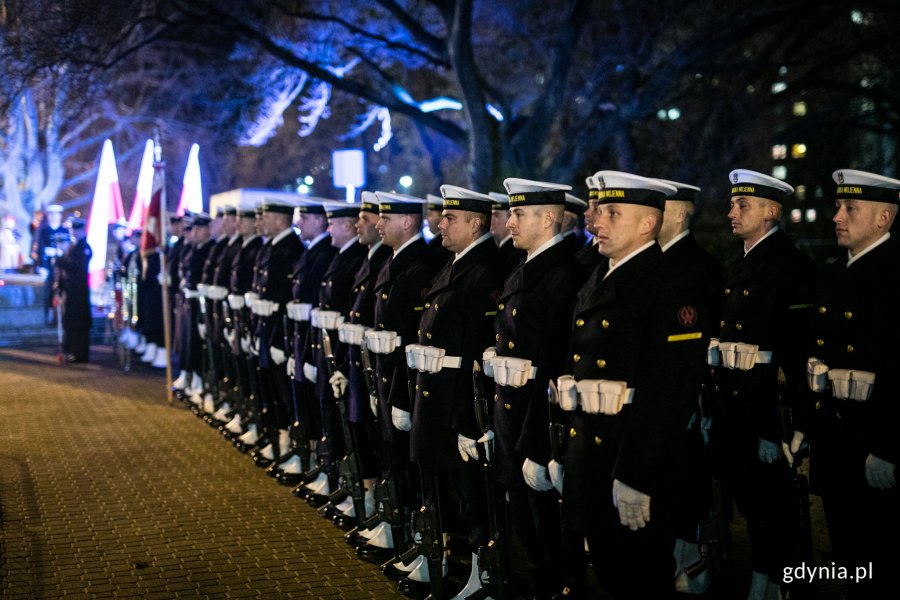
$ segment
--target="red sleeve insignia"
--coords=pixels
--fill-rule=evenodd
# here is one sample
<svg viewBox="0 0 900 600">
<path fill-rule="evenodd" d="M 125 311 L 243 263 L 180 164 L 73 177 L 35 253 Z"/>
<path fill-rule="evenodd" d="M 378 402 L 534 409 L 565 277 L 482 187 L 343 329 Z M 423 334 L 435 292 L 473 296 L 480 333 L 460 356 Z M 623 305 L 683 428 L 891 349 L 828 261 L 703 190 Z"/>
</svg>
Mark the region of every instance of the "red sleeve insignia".
<svg viewBox="0 0 900 600">
<path fill-rule="evenodd" d="M 683 306 L 678 309 L 678 320 L 681 325 L 685 327 L 692 327 L 697 321 L 697 310 L 692 306 Z"/>
</svg>

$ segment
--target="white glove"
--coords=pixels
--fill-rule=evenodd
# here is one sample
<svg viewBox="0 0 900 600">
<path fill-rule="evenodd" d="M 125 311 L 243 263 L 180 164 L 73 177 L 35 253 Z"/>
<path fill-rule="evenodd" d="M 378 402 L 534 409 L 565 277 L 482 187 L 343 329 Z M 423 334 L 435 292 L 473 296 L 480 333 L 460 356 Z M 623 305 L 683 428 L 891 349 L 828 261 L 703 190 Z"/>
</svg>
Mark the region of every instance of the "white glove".
<svg viewBox="0 0 900 600">
<path fill-rule="evenodd" d="M 650 520 L 650 496 L 639 491 L 615 479 L 613 483 L 612 493 L 614 506 L 618 509 L 621 524 L 633 531 L 643 528 Z"/>
<path fill-rule="evenodd" d="M 48 269 L 44 267 L 39 267 L 38 269 L 38 273 L 41 277 L 46 279 L 49 273 Z"/>
<path fill-rule="evenodd" d="M 865 461 L 865 476 L 870 487 L 883 490 L 893 488 L 895 484 L 895 465 L 870 453 Z"/>
<path fill-rule="evenodd" d="M 369 398 L 370 408 L 373 415 L 377 417 L 379 415 L 378 406 L 378 400 L 376 396 L 370 395 Z"/>
<path fill-rule="evenodd" d="M 477 444 L 476 440 L 471 439 L 458 433 L 458 450 L 463 461 L 467 462 L 470 457 L 476 460 L 479 458 L 477 448 Z"/>
<path fill-rule="evenodd" d="M 405 411 L 396 407 L 392 407 L 391 414 L 392 422 L 395 428 L 401 431 L 410 431 L 412 426 L 411 415 L 408 411 Z"/>
<path fill-rule="evenodd" d="M 206 340 L 206 325 L 201 323 L 197 324 L 199 334 L 201 339 Z"/>
<path fill-rule="evenodd" d="M 536 491 L 547 491 L 552 489 L 553 485 L 549 477 L 547 467 L 546 467 L 526 458 L 522 466 L 522 470 L 523 476 L 527 485 Z"/>
<path fill-rule="evenodd" d="M 241 349 L 244 354 L 248 354 L 251 353 L 251 342 L 249 336 L 241 336 Z"/>
<path fill-rule="evenodd" d="M 794 459 L 794 455 L 802 448 L 806 447 L 807 444 L 804 443 L 805 433 L 798 431 L 794 431 L 790 444 L 782 442 L 782 450 L 789 465 L 793 466 Z"/>
<path fill-rule="evenodd" d="M 223 330 L 223 334 L 226 340 L 230 346 L 233 346 L 235 339 L 235 333 L 233 329 L 227 328 Z"/>
<path fill-rule="evenodd" d="M 713 417 L 701 417 L 700 429 L 701 435 L 705 445 L 709 447 L 710 441 L 710 431 L 712 427 L 713 421 Z"/>
<path fill-rule="evenodd" d="M 164 280 L 165 278 L 165 274 L 163 273 L 159 273 L 157 276 L 157 283 L 158 281 L 159 285 L 163 285 Z"/>
<path fill-rule="evenodd" d="M 269 347 L 270 355 L 272 359 L 276 365 L 280 365 L 286 362 L 287 358 L 284 352 L 280 349 L 276 347 Z"/>
<path fill-rule="evenodd" d="M 295 358 L 292 356 L 288 358 L 286 368 L 286 372 L 288 376 L 292 378 L 296 378 Z"/>
<path fill-rule="evenodd" d="M 258 356 L 259 354 L 259 339 L 255 339 L 252 343 L 250 347 L 250 351 L 254 356 Z"/>
<path fill-rule="evenodd" d="M 779 451 L 778 445 L 776 444 L 760 438 L 758 444 L 758 457 L 760 461 L 771 465 L 778 457 Z"/>
<path fill-rule="evenodd" d="M 561 496 L 563 492 L 564 465 L 556 462 L 557 461 L 551 459 L 549 462 L 547 467 L 552 485 Z"/>
<path fill-rule="evenodd" d="M 314 384 L 316 382 L 317 372 L 317 367 L 316 367 L 309 363 L 303 363 L 303 374 L 306 379 Z"/>
<path fill-rule="evenodd" d="M 347 377 L 340 371 L 335 371 L 335 373 L 331 376 L 329 380 L 335 399 L 340 399 L 346 391 L 348 383 Z"/>
</svg>

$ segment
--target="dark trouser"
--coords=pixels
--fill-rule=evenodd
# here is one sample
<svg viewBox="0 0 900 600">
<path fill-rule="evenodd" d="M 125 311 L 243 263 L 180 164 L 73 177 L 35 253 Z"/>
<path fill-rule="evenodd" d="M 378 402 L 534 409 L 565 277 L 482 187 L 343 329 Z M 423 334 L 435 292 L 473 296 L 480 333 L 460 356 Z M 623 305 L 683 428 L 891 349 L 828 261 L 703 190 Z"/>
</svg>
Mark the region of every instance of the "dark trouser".
<svg viewBox="0 0 900 600">
<path fill-rule="evenodd" d="M 279 438 L 279 429 L 287 429 L 290 419 L 290 413 L 288 409 L 290 401 L 290 387 L 291 383 L 284 365 L 259 368 L 262 397 L 261 401 L 262 411 L 260 418 L 265 434 L 273 445 L 275 451 Z M 284 453 L 287 449 L 277 448 L 276 461 L 280 458 L 280 453 Z"/>
<path fill-rule="evenodd" d="M 564 584 L 564 571 L 566 564 L 563 554 L 563 535 L 560 517 L 560 495 L 554 490 L 538 492 L 524 485 L 511 485 L 506 488 L 509 496 L 513 530 L 525 549 L 529 563 L 530 579 L 530 589 L 526 591 L 540 598 L 562 591 Z"/>
</svg>

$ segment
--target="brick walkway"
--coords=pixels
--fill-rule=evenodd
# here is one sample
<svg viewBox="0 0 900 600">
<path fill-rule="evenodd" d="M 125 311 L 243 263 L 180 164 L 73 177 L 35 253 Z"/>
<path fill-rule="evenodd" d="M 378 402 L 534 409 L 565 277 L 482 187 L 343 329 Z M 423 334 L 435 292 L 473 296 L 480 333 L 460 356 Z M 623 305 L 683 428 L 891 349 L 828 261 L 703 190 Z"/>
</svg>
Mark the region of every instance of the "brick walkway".
<svg viewBox="0 0 900 600">
<path fill-rule="evenodd" d="M 251 462 L 180 405 L 167 405 L 159 373 L 120 373 L 111 356 L 93 348 L 99 364 L 59 367 L 49 351 L 0 350 L 0 597 L 28 599 L 66 597 L 98 598 L 113 597 L 169 598 L 176 597 L 238 598 L 249 597 L 281 598 L 292 597 L 397 598 L 396 585 L 382 576 L 376 567 L 357 559 L 337 528 L 316 516 L 315 511 L 262 473 Z"/>
</svg>

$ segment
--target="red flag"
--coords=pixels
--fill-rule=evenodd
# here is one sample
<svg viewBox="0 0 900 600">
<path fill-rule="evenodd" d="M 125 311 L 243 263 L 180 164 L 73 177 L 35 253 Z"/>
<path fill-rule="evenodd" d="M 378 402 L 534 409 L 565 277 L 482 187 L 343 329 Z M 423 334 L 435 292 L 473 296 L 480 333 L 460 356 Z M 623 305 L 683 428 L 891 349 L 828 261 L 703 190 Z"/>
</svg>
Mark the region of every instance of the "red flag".
<svg viewBox="0 0 900 600">
<path fill-rule="evenodd" d="M 154 164 L 153 184 L 150 202 L 147 208 L 142 232 L 140 249 L 142 254 L 154 251 L 160 247 L 164 234 L 163 212 L 165 204 L 165 180 L 164 163 L 158 162 Z"/>
</svg>

